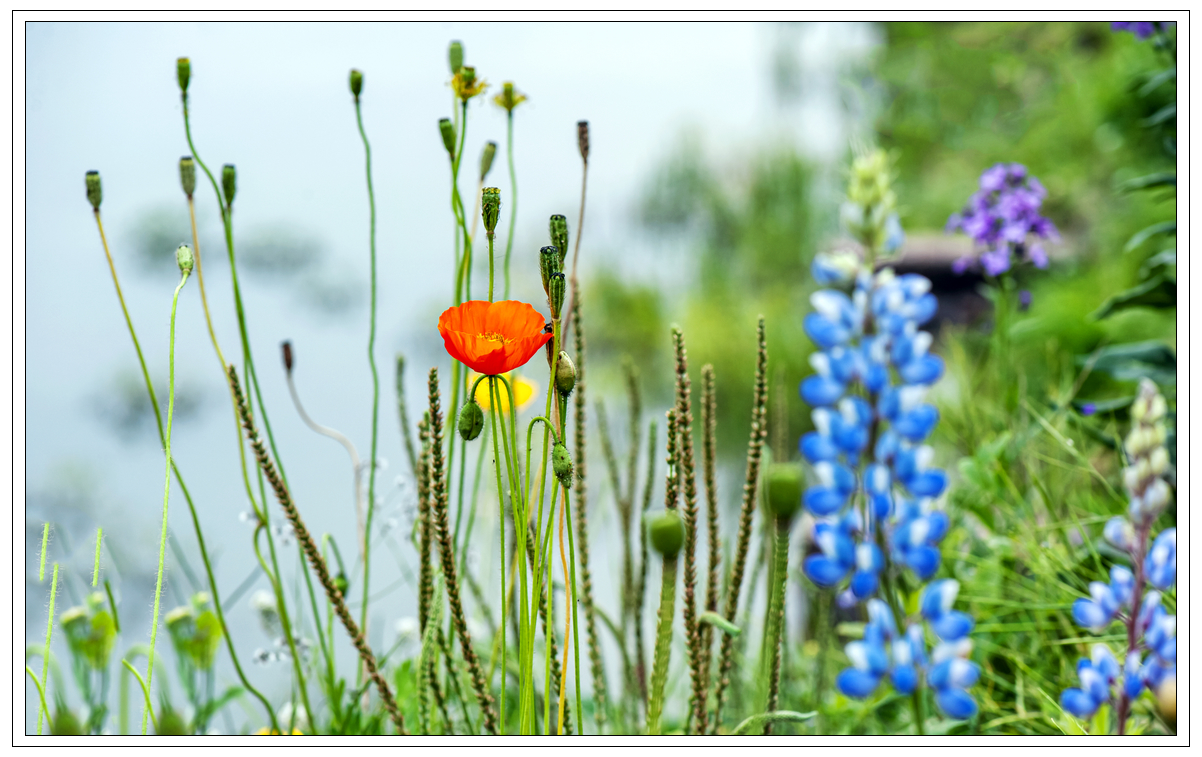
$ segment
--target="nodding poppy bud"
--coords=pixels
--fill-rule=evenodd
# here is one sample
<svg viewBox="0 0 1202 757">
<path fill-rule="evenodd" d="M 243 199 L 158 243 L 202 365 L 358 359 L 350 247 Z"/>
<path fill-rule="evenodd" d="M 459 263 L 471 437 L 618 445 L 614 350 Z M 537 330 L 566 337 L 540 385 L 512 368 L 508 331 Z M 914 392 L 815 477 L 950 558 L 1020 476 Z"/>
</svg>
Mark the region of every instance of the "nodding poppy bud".
<svg viewBox="0 0 1202 757">
<path fill-rule="evenodd" d="M 464 404 L 459 415 L 457 426 L 460 437 L 466 441 L 472 441 L 479 436 L 484 426 L 484 418 L 482 409 L 474 398 Z"/>
<path fill-rule="evenodd" d="M 556 272 L 551 277 L 549 284 L 549 302 L 552 318 L 557 320 L 560 316 L 566 293 L 566 276 L 561 272 Z"/>
<path fill-rule="evenodd" d="M 582 159 L 586 164 L 588 160 L 590 147 L 589 138 L 589 124 L 587 120 L 578 121 L 577 127 L 578 133 L 578 146 Z"/>
<path fill-rule="evenodd" d="M 85 176 L 86 194 L 88 200 L 93 207 L 94 211 L 98 211 L 102 200 L 102 193 L 100 177 L 98 171 L 88 171 Z"/>
<path fill-rule="evenodd" d="M 482 213 L 484 225 L 487 233 L 491 237 L 495 230 L 498 220 L 500 204 L 500 189 L 493 187 L 487 187 L 482 190 Z"/>
<path fill-rule="evenodd" d="M 281 341 L 281 347 L 283 362 L 287 373 L 290 374 L 292 372 L 294 361 L 292 346 L 290 340 Z"/>
<path fill-rule="evenodd" d="M 559 257 L 561 268 L 568 246 L 568 239 L 569 235 L 566 217 L 560 214 L 555 214 L 550 217 L 550 238 L 552 243 L 559 251 Z"/>
<path fill-rule="evenodd" d="M 185 194 L 189 199 L 193 197 L 196 184 L 196 173 L 194 161 L 191 156 L 184 156 L 180 158 L 179 167 L 181 185 Z"/>
<path fill-rule="evenodd" d="M 486 143 L 481 156 L 480 167 L 480 181 L 482 182 L 487 176 L 491 169 L 497 148 L 497 142 L 490 141 Z"/>
<path fill-rule="evenodd" d="M 803 489 L 803 471 L 799 463 L 774 463 L 767 469 L 765 491 L 767 507 L 770 513 L 778 518 L 789 519 L 801 508 Z"/>
<path fill-rule="evenodd" d="M 234 164 L 224 164 L 222 172 L 222 186 L 227 207 L 232 208 L 232 205 L 236 190 L 236 170 Z"/>
<path fill-rule="evenodd" d="M 651 546 L 665 558 L 675 558 L 683 544 L 685 536 L 684 524 L 679 514 L 674 510 L 666 510 L 649 519 L 648 530 Z"/>
<path fill-rule="evenodd" d="M 457 74 L 463 66 L 464 56 L 463 44 L 457 40 L 450 43 L 448 57 L 450 70 L 452 74 Z"/>
<path fill-rule="evenodd" d="M 539 263 L 542 282 L 544 290 L 550 296 L 550 281 L 552 276 L 556 273 L 560 272 L 561 268 L 560 257 L 558 248 L 553 246 L 545 246 L 540 249 Z"/>
<path fill-rule="evenodd" d="M 578 374 L 575 366 L 570 357 L 566 351 L 560 351 L 558 357 L 555 379 L 555 384 L 561 396 L 566 397 L 571 394 L 576 384 Z"/>
<path fill-rule="evenodd" d="M 333 579 L 334 586 L 341 595 L 345 596 L 348 588 L 349 588 L 349 582 L 345 574 L 340 571 Z"/>
<path fill-rule="evenodd" d="M 453 158 L 455 151 L 455 129 L 449 118 L 441 118 L 438 125 L 444 145 L 449 155 Z"/>
<path fill-rule="evenodd" d="M 363 85 L 363 73 L 355 68 L 350 71 L 349 79 L 350 89 L 355 98 L 356 102 L 359 99 Z"/>
<path fill-rule="evenodd" d="M 181 57 L 177 59 L 177 76 L 180 89 L 182 94 L 186 94 L 190 79 L 190 60 L 186 57 Z"/>
<path fill-rule="evenodd" d="M 574 470 L 572 459 L 565 445 L 561 442 L 556 442 L 552 455 L 553 469 L 555 474 L 564 488 L 568 488 L 572 485 Z"/>
<path fill-rule="evenodd" d="M 190 246 L 185 244 L 179 246 L 176 251 L 177 264 L 182 274 L 186 275 L 192 272 L 194 265 L 194 256 Z"/>
</svg>

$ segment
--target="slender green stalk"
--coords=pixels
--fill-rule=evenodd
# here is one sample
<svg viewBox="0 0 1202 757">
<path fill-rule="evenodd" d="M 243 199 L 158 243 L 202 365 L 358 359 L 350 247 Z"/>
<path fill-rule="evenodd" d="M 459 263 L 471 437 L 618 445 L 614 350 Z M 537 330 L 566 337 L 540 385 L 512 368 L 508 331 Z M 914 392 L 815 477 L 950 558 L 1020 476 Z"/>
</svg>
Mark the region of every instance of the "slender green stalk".
<svg viewBox="0 0 1202 757">
<path fill-rule="evenodd" d="M 673 558 L 664 558 L 660 602 L 650 695 L 647 718 L 647 735 L 660 735 L 664 692 L 670 655 L 673 617 L 674 613 L 677 566 L 677 559 Z"/>
<path fill-rule="evenodd" d="M 766 421 L 767 387 L 767 354 L 764 316 L 759 316 L 757 328 L 757 356 L 743 496 L 734 555 L 726 586 L 724 616 L 730 623 L 735 620 L 752 529 L 763 446 L 767 436 Z M 721 713 L 725 692 L 730 682 L 730 672 L 733 664 L 734 638 L 725 634 L 721 640 L 719 669 L 716 683 L 714 725 L 712 732 L 716 734 L 721 722 Z"/>
<path fill-rule="evenodd" d="M 782 631 L 784 616 L 785 592 L 787 581 L 787 572 L 790 520 L 786 518 L 775 518 L 775 526 L 774 571 L 765 632 L 765 639 L 769 646 L 764 673 L 768 681 L 768 688 L 765 712 L 775 712 L 778 705 L 781 662 Z M 772 727 L 772 721 L 765 722 L 763 734 L 770 735 Z"/>
<path fill-rule="evenodd" d="M 127 659 L 123 659 L 122 664 L 138 681 L 144 695 L 144 712 L 149 713 L 156 730 L 158 732 L 158 724 L 152 709 L 149 687 L 147 683 L 133 666 Z M 143 730 L 143 735 L 146 735 L 145 724 Z"/>
<path fill-rule="evenodd" d="M 43 663 L 39 693 L 44 696 L 46 685 L 50 654 L 50 645 L 51 641 L 58 580 L 59 564 L 55 562 L 53 568 L 48 617 L 43 654 Z M 41 710 L 39 711 L 37 725 L 37 734 L 41 736 L 43 719 Z"/>
<path fill-rule="evenodd" d="M 640 544 L 640 573 L 634 605 L 634 624 L 636 659 L 635 668 L 641 699 L 645 709 L 647 703 L 647 678 L 643 637 L 643 614 L 645 603 L 647 584 L 648 549 L 646 515 L 649 509 L 652 495 L 655 471 L 657 425 L 655 419 L 651 419 L 649 427 L 648 438 L 648 461 L 646 481 L 643 496 L 642 515 L 639 528 Z"/>
<path fill-rule="evenodd" d="M 501 595 L 502 609 L 500 623 L 500 638 L 502 663 L 501 670 L 501 694 L 499 706 L 500 734 L 505 735 L 506 678 L 508 678 L 506 632 L 506 619 L 508 615 L 507 592 L 505 574 L 506 561 L 505 548 L 505 519 L 504 490 L 501 477 L 501 457 L 498 446 L 497 416 L 499 412 L 499 399 L 496 389 L 496 381 L 494 377 L 489 377 L 490 403 L 490 417 L 497 485 L 499 512 L 501 567 Z M 491 664 L 489 678 L 491 684 Z M 502 420 L 502 430 L 504 425 Z"/>
<path fill-rule="evenodd" d="M 719 522 L 716 483 L 716 396 L 713 365 L 709 364 L 702 367 L 702 430 L 703 436 L 702 451 L 703 473 L 706 491 L 708 552 L 705 612 L 716 613 L 718 609 L 720 549 Z M 704 688 L 708 691 L 712 652 L 713 627 L 707 623 L 700 628 L 702 647 L 701 667 L 705 680 Z"/>
<path fill-rule="evenodd" d="M 45 567 L 45 562 L 47 551 L 50 528 L 49 521 L 44 524 L 40 556 L 38 582 L 44 581 Z"/>
<path fill-rule="evenodd" d="M 97 532 L 95 552 L 94 567 L 92 582 L 92 587 L 97 587 L 98 583 L 100 568 L 100 556 L 103 532 L 102 527 L 98 527 Z"/>
<path fill-rule="evenodd" d="M 518 197 L 517 190 L 517 181 L 514 166 L 513 133 L 513 109 L 509 108 L 507 115 L 507 152 L 508 170 L 511 183 L 510 196 L 508 200 L 510 207 L 510 218 L 504 260 L 504 284 L 503 299 L 508 300 L 510 289 L 510 263 L 516 219 L 516 214 Z M 491 266 L 490 268 L 490 301 L 491 297 Z M 490 241 L 490 261 L 492 254 Z"/>
<path fill-rule="evenodd" d="M 165 439 L 165 477 L 160 544 L 154 603 L 153 607 L 151 637 L 148 658 L 147 687 L 152 686 L 153 667 L 164 567 L 167 533 L 167 524 L 172 462 L 171 455 L 171 440 L 174 405 L 174 358 L 175 324 L 179 294 L 189 277 L 191 268 L 184 269 L 179 283 L 174 292 L 170 320 L 169 343 L 169 398 Z M 147 731 L 147 717 L 150 710 L 144 710 L 142 729 L 143 736 Z"/>
<path fill-rule="evenodd" d="M 396 357 L 396 376 L 395 380 L 400 429 L 405 446 L 406 452 L 415 481 L 418 475 L 417 470 L 418 463 L 407 412 L 403 380 L 405 360 L 404 356 L 398 353 Z"/>
<path fill-rule="evenodd" d="M 38 716 L 39 720 L 39 727 L 41 723 L 44 714 L 45 720 L 49 723 L 50 717 L 46 703 L 43 685 L 34 672 L 28 665 L 25 668 L 27 675 L 33 682 L 39 694 L 40 707 Z"/>
</svg>

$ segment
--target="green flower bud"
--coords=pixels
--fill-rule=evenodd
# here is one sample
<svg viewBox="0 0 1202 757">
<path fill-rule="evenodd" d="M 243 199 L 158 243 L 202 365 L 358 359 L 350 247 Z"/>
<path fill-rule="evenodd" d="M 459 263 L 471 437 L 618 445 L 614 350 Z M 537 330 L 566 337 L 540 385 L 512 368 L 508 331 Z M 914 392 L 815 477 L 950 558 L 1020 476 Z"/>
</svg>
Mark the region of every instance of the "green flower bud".
<svg viewBox="0 0 1202 757">
<path fill-rule="evenodd" d="M 482 194 L 482 212 L 484 225 L 487 233 L 491 236 L 495 230 L 498 220 L 500 204 L 500 189 L 493 187 L 488 187 L 483 189 Z"/>
<path fill-rule="evenodd" d="M 549 283 L 549 303 L 553 320 L 559 319 L 566 294 L 566 276 L 561 272 L 557 272 L 551 276 Z"/>
<path fill-rule="evenodd" d="M 675 510 L 666 510 L 648 519 L 648 530 L 651 546 L 665 558 L 674 558 L 682 548 L 685 536 L 684 522 Z"/>
<path fill-rule="evenodd" d="M 558 248 L 552 245 L 543 247 L 540 250 L 539 262 L 542 284 L 545 292 L 550 296 L 550 281 L 553 275 L 561 271 L 560 255 Z"/>
<path fill-rule="evenodd" d="M 186 94 L 190 79 L 190 60 L 186 57 L 181 57 L 177 59 L 177 75 L 179 86 L 181 90 L 181 94 Z"/>
<path fill-rule="evenodd" d="M 333 581 L 335 587 L 341 595 L 345 596 L 349 587 L 349 582 L 344 572 L 339 572 L 335 577 Z"/>
<path fill-rule="evenodd" d="M 466 441 L 472 441 L 480 435 L 484 425 L 484 417 L 482 409 L 473 397 L 464 404 L 459 415 L 457 426 L 460 437 Z"/>
<path fill-rule="evenodd" d="M 351 91 L 357 103 L 363 87 L 363 76 L 362 72 L 356 69 L 351 69 L 349 77 L 349 82 Z"/>
<path fill-rule="evenodd" d="M 180 158 L 179 167 L 181 185 L 185 194 L 189 199 L 193 197 L 196 184 L 196 173 L 195 164 L 191 156 L 184 156 Z"/>
<path fill-rule="evenodd" d="M 85 735 L 83 727 L 79 720 L 72 711 L 64 707 L 56 707 L 55 716 L 49 721 L 51 735 L 67 735 L 80 736 Z"/>
<path fill-rule="evenodd" d="M 222 172 L 222 187 L 227 207 L 232 208 L 232 205 L 236 190 L 236 167 L 232 164 L 224 164 Z"/>
<path fill-rule="evenodd" d="M 463 66 L 464 54 L 463 46 L 461 42 L 456 40 L 451 42 L 449 48 L 449 64 L 450 70 L 453 75 L 458 73 Z"/>
<path fill-rule="evenodd" d="M 480 169 L 480 182 L 484 181 L 491 169 L 497 149 L 497 142 L 490 141 L 486 143 L 481 156 Z"/>
<path fill-rule="evenodd" d="M 554 446 L 552 455 L 553 469 L 562 486 L 566 489 L 572 485 L 574 470 L 572 459 L 565 445 L 561 442 L 557 442 Z"/>
<path fill-rule="evenodd" d="M 804 483 L 803 469 L 799 463 L 774 463 L 767 468 L 765 479 L 765 498 L 768 511 L 777 518 L 789 519 L 801 508 Z"/>
<path fill-rule="evenodd" d="M 583 161 L 587 164 L 590 149 L 589 136 L 589 124 L 587 120 L 578 121 L 577 127 L 578 133 L 578 148 Z"/>
<path fill-rule="evenodd" d="M 444 145 L 448 153 L 453 159 L 455 152 L 455 129 L 449 118 L 443 118 L 439 120 L 439 128 Z"/>
<path fill-rule="evenodd" d="M 164 706 L 160 712 L 157 719 L 156 730 L 156 735 L 170 735 L 179 736 L 188 735 L 189 731 L 188 725 L 180 713 L 168 706 Z"/>
<path fill-rule="evenodd" d="M 60 619 L 72 657 L 77 661 L 81 660 L 91 668 L 101 670 L 107 667 L 116 636 L 115 622 L 109 612 L 103 608 L 105 603 L 105 594 L 93 593 L 87 599 L 85 605 L 74 607 L 64 612 Z"/>
<path fill-rule="evenodd" d="M 192 272 L 194 265 L 194 256 L 192 250 L 188 245 L 184 244 L 179 246 L 176 251 L 177 264 L 182 274 L 186 275 Z"/>
<path fill-rule="evenodd" d="M 98 171 L 88 171 L 85 175 L 86 194 L 87 198 L 94 210 L 98 212 L 102 199 L 102 190 L 100 177 Z"/>
<path fill-rule="evenodd" d="M 560 214 L 555 214 L 550 216 L 549 229 L 551 242 L 559 251 L 559 256 L 561 268 L 568 246 L 568 239 L 569 235 L 566 217 Z"/>
<path fill-rule="evenodd" d="M 566 397 L 571 394 L 575 386 L 577 379 L 577 370 L 572 360 L 566 351 L 560 351 L 556 369 L 555 384 L 561 396 Z"/>
<path fill-rule="evenodd" d="M 205 610 L 196 617 L 195 624 L 195 631 L 189 647 L 189 655 L 192 661 L 199 670 L 206 670 L 213 667 L 223 636 L 220 620 L 211 610 Z"/>
</svg>

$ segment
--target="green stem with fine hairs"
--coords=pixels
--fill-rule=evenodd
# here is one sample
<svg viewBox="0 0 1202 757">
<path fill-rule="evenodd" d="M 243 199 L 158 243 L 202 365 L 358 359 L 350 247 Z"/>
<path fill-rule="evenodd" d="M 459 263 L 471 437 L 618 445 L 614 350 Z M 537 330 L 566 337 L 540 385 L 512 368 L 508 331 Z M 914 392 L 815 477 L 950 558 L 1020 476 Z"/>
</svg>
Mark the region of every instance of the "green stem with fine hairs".
<svg viewBox="0 0 1202 757">
<path fill-rule="evenodd" d="M 376 214 L 372 178 L 370 145 L 363 126 L 360 101 L 356 94 L 355 99 L 355 111 L 358 130 L 363 142 L 365 152 L 366 180 L 370 211 L 370 264 L 371 274 L 370 297 L 370 326 L 367 353 L 372 376 L 373 388 L 371 448 L 369 463 L 368 486 L 365 526 L 364 552 L 363 599 L 360 624 L 366 631 L 369 602 L 371 527 L 374 513 L 377 460 L 379 413 L 379 378 L 374 352 L 376 333 L 377 295 Z"/>
<path fill-rule="evenodd" d="M 501 461 L 498 446 L 497 416 L 499 412 L 498 397 L 494 377 L 488 377 L 490 394 L 490 417 L 497 484 L 501 541 L 501 592 L 502 612 L 500 622 L 500 633 L 502 662 L 501 671 L 501 694 L 499 706 L 499 723 L 500 735 L 505 735 L 506 680 L 508 676 L 507 659 L 507 646 L 505 640 L 507 612 L 505 569 L 506 564 L 505 547 L 505 520 L 503 487 L 500 468 Z M 491 665 L 489 677 L 491 687 Z M 503 431 L 504 425 L 503 419 L 501 425 Z M 471 391 L 474 395 L 475 388 Z"/>
<path fill-rule="evenodd" d="M 764 662 L 765 668 L 763 672 L 768 680 L 767 702 L 764 711 L 773 713 L 777 709 L 779 694 L 782 634 L 787 573 L 790 522 L 789 518 L 777 517 L 775 521 L 775 533 L 776 539 L 774 553 L 775 560 L 765 636 L 769 647 Z M 772 724 L 769 720 L 764 726 L 763 733 L 768 736 L 771 732 Z"/>
<path fill-rule="evenodd" d="M 650 698 L 647 717 L 647 735 L 659 735 L 665 685 L 670 654 L 672 629 L 675 601 L 677 562 L 676 557 L 663 559 L 662 584 L 652 676 Z"/>
<path fill-rule="evenodd" d="M 514 166 L 513 143 L 513 120 L 512 109 L 508 109 L 507 118 L 507 152 L 508 170 L 511 181 L 511 191 L 509 200 L 510 208 L 510 217 L 504 261 L 504 284 L 503 299 L 509 300 L 510 284 L 510 262 L 516 218 L 517 200 L 517 181 Z M 491 259 L 491 245 L 490 247 L 490 261 Z"/>
<path fill-rule="evenodd" d="M 168 508 L 172 464 L 171 455 L 171 442 L 174 402 L 174 351 L 176 314 L 179 295 L 188 278 L 191 269 L 184 269 L 179 283 L 175 289 L 170 319 L 169 344 L 169 398 L 165 439 L 165 477 L 160 544 L 153 611 L 151 637 L 148 657 L 147 688 L 152 685 L 153 666 L 159 614 L 166 545 Z M 142 733 L 146 734 L 149 709 L 145 709 L 143 714 Z"/>
<path fill-rule="evenodd" d="M 50 651 L 56 595 L 57 590 L 59 566 L 57 562 L 53 565 L 52 581 L 46 634 L 43 652 L 43 665 L 39 693 L 44 695 L 49 664 Z M 37 734 L 42 735 L 42 714 L 39 710 L 37 726 Z"/>
<path fill-rule="evenodd" d="M 93 588 L 97 587 L 100 569 L 100 556 L 102 541 L 103 531 L 101 527 L 98 527 L 97 532 L 94 565 L 92 584 Z"/>
</svg>

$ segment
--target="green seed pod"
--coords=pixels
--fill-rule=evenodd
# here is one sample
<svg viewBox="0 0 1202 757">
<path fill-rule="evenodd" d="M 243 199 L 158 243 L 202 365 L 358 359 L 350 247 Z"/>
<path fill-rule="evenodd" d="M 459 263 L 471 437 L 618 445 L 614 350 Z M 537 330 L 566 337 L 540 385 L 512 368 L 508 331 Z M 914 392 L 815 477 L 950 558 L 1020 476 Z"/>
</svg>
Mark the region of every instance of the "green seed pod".
<svg viewBox="0 0 1202 757">
<path fill-rule="evenodd" d="M 500 205 L 500 189 L 493 187 L 487 187 L 482 190 L 482 212 L 484 225 L 487 233 L 491 236 L 495 230 L 498 221 Z"/>
<path fill-rule="evenodd" d="M 562 272 L 558 272 L 553 274 L 549 282 L 549 303 L 551 310 L 552 320 L 559 319 L 566 294 L 566 278 Z"/>
<path fill-rule="evenodd" d="M 448 58 L 450 70 L 453 75 L 458 73 L 463 66 L 464 56 L 463 44 L 458 40 L 450 42 Z"/>
<path fill-rule="evenodd" d="M 490 141 L 486 143 L 481 156 L 480 169 L 480 182 L 484 181 L 491 169 L 497 149 L 497 142 Z"/>
<path fill-rule="evenodd" d="M 172 735 L 179 736 L 188 735 L 189 728 L 186 722 L 180 713 L 168 706 L 164 706 L 160 712 L 157 720 L 156 729 L 156 735 Z"/>
<path fill-rule="evenodd" d="M 578 122 L 577 126 L 578 132 L 578 148 L 583 161 L 587 163 L 590 149 L 589 132 L 589 123 L 586 119 Z"/>
<path fill-rule="evenodd" d="M 459 415 L 457 426 L 460 437 L 466 441 L 472 441 L 480 435 L 484 425 L 484 417 L 482 409 L 473 397 L 464 404 Z"/>
<path fill-rule="evenodd" d="M 803 470 L 799 463 L 774 463 L 767 468 L 766 475 L 765 497 L 768 511 L 777 518 L 791 519 L 801 507 L 804 482 Z"/>
<path fill-rule="evenodd" d="M 651 546 L 665 558 L 674 558 L 682 548 L 685 536 L 684 522 L 675 510 L 666 510 L 648 519 L 648 530 Z"/>
<path fill-rule="evenodd" d="M 196 173 L 195 164 L 191 156 L 182 156 L 179 162 L 179 168 L 181 185 L 187 198 L 191 199 L 194 193 L 196 184 Z"/>
<path fill-rule="evenodd" d="M 443 118 L 439 120 L 439 130 L 446 150 L 453 160 L 455 152 L 455 129 L 449 118 Z"/>
<path fill-rule="evenodd" d="M 186 275 L 192 272 L 194 265 L 194 256 L 192 250 L 188 245 L 184 244 L 179 246 L 176 251 L 177 264 L 182 274 Z"/>
<path fill-rule="evenodd" d="M 570 455 L 565 445 L 561 442 L 556 442 L 552 452 L 553 469 L 562 486 L 566 489 L 571 487 L 573 479 L 574 471 L 573 463 Z"/>
<path fill-rule="evenodd" d="M 177 76 L 180 89 L 182 94 L 186 94 L 190 79 L 190 60 L 186 57 L 181 57 L 177 59 Z"/>
<path fill-rule="evenodd" d="M 100 177 L 98 171 L 88 171 L 85 175 L 86 194 L 87 198 L 94 210 L 98 212 L 102 199 L 102 190 Z"/>
<path fill-rule="evenodd" d="M 359 100 L 363 85 L 363 73 L 355 68 L 350 71 L 349 79 L 350 89 L 355 98 L 356 102 Z"/>
<path fill-rule="evenodd" d="M 569 235 L 566 217 L 560 214 L 555 214 L 550 217 L 549 227 L 551 243 L 559 250 L 560 263 L 561 267 L 568 248 L 568 239 Z"/>
<path fill-rule="evenodd" d="M 80 736 L 85 735 L 84 729 L 76 715 L 70 710 L 64 707 L 57 707 L 54 716 L 50 722 L 50 731 L 52 735 L 67 735 Z"/>
<path fill-rule="evenodd" d="M 222 187 L 227 207 L 232 209 L 232 205 L 236 191 L 236 167 L 232 164 L 224 164 L 222 172 Z"/>
<path fill-rule="evenodd" d="M 349 582 L 344 572 L 339 572 L 335 577 L 333 582 L 335 587 L 341 595 L 345 596 L 349 587 Z"/>
<path fill-rule="evenodd" d="M 545 246 L 540 249 L 539 261 L 542 284 L 545 292 L 550 296 L 550 281 L 553 275 L 561 271 L 560 257 L 558 248 L 553 246 Z"/>
<path fill-rule="evenodd" d="M 566 351 L 560 351 L 559 353 L 556 371 L 555 382 L 557 388 L 561 396 L 566 397 L 570 395 L 574 388 L 577 380 L 577 370 L 572 360 Z"/>
</svg>

